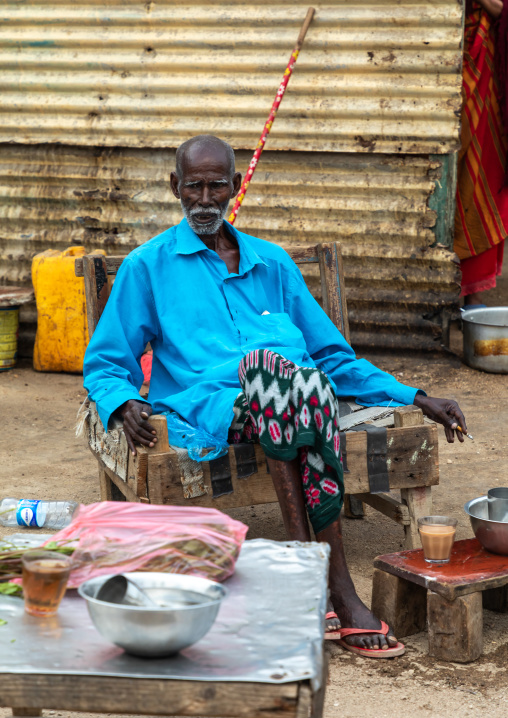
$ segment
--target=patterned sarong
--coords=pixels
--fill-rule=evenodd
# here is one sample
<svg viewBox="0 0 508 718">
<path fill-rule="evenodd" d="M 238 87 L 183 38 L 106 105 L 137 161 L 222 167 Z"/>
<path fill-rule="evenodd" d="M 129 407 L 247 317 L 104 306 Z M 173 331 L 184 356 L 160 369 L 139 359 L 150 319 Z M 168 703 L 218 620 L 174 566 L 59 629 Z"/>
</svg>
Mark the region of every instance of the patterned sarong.
<svg viewBox="0 0 508 718">
<path fill-rule="evenodd" d="M 338 423 L 339 415 L 337 399 L 328 378 L 320 369 L 299 367 L 278 354 L 268 350 L 251 351 L 239 364 L 239 377 L 242 390 L 235 402 L 234 409 L 235 417 L 231 426 L 229 439 L 231 443 L 259 443 L 268 457 L 287 462 L 299 456 L 303 490 L 309 518 L 316 533 L 320 532 L 336 520 L 340 513 L 344 496 L 343 473 Z"/>
<path fill-rule="evenodd" d="M 459 154 L 457 196 L 454 249 L 461 260 L 477 256 L 503 242 L 508 233 L 508 189 L 505 184 L 506 155 L 508 147 L 498 104 L 498 86 L 494 66 L 494 41 L 493 20 L 478 2 L 474 2 L 472 9 L 466 16 L 463 70 L 463 105 L 461 123 L 461 150 Z M 467 268 L 462 294 L 468 294 L 495 286 L 496 265 L 489 274 L 488 283 L 475 269 L 474 261 Z M 466 283 L 469 290 L 463 291 Z M 478 274 L 478 285 L 474 274 Z"/>
</svg>

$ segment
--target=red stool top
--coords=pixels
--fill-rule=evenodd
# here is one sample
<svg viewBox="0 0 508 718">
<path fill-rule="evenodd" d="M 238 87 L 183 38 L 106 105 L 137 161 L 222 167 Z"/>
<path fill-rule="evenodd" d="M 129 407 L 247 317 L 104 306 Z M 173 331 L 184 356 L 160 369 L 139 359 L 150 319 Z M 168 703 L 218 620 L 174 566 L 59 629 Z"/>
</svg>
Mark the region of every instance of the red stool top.
<svg viewBox="0 0 508 718">
<path fill-rule="evenodd" d="M 503 586 L 508 583 L 508 556 L 497 555 L 486 551 L 476 539 L 469 539 L 454 542 L 449 564 L 432 564 L 425 562 L 422 549 L 410 550 L 379 556 L 374 560 L 374 567 L 414 583 L 441 595 L 449 600 L 453 600 L 458 596 Z"/>
</svg>

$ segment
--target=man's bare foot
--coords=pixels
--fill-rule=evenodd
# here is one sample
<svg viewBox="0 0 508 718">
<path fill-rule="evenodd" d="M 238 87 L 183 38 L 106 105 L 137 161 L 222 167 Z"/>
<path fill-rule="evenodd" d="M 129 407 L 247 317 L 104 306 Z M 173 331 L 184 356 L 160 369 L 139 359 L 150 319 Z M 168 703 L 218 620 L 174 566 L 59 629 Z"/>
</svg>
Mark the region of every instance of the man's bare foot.
<svg viewBox="0 0 508 718">
<path fill-rule="evenodd" d="M 363 603 L 357 595 L 346 597 L 343 595 L 337 596 L 332 593 L 332 602 L 341 624 L 343 628 L 381 629 L 381 623 Z M 385 650 L 396 645 L 398 641 L 391 630 L 389 632 L 386 637 L 382 634 L 360 634 L 357 636 L 345 636 L 344 641 L 353 646 L 361 648 Z"/>
<path fill-rule="evenodd" d="M 358 597 L 347 566 L 343 546 L 341 521 L 340 517 L 323 531 L 316 534 L 317 540 L 328 543 L 331 550 L 330 559 L 329 583 L 331 595 L 331 601 L 340 621 L 342 628 L 381 629 L 381 623 L 362 602 Z M 348 644 L 359 648 L 380 649 L 386 649 L 397 645 L 397 641 L 391 629 L 386 637 L 382 634 L 360 634 L 356 636 L 349 636 L 344 639 Z"/>
<path fill-rule="evenodd" d="M 381 622 L 366 608 L 357 595 L 347 567 L 343 546 L 341 521 L 339 517 L 326 528 L 316 533 L 317 541 L 328 543 L 330 547 L 329 583 L 333 608 L 329 605 L 326 612 L 335 611 L 343 628 L 381 629 Z M 285 527 L 291 540 L 310 541 L 310 535 L 305 510 L 299 463 L 297 459 L 289 462 L 267 459 L 275 489 L 280 503 Z M 361 634 L 345 638 L 348 644 L 361 648 L 386 649 L 398 643 L 391 630 L 386 638 L 383 634 Z M 339 628 L 336 619 L 328 619 L 326 623 L 327 632 L 335 631 Z"/>
</svg>

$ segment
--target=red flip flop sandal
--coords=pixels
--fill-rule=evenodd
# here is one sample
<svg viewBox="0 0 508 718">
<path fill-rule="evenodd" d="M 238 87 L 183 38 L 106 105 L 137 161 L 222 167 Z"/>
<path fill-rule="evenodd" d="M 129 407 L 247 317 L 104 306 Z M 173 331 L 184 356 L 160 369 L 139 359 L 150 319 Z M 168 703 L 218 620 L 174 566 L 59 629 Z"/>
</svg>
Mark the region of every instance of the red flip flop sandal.
<svg viewBox="0 0 508 718">
<path fill-rule="evenodd" d="M 343 628 L 337 632 L 340 636 L 336 640 L 344 649 L 356 654 L 371 658 L 382 659 L 391 658 L 405 654 L 405 646 L 399 641 L 395 646 L 385 649 L 370 649 L 353 646 L 342 640 L 347 636 L 366 634 L 381 634 L 386 636 L 389 631 L 389 627 L 385 622 L 381 621 L 381 629 L 369 629 Z"/>
<path fill-rule="evenodd" d="M 340 627 L 334 631 L 325 632 L 325 637 L 324 635 L 325 640 L 339 640 L 341 637 L 340 633 L 342 629 Z M 326 621 L 330 619 L 335 619 L 339 620 L 337 614 L 333 611 L 329 611 L 331 612 L 326 613 L 325 618 Z"/>
</svg>

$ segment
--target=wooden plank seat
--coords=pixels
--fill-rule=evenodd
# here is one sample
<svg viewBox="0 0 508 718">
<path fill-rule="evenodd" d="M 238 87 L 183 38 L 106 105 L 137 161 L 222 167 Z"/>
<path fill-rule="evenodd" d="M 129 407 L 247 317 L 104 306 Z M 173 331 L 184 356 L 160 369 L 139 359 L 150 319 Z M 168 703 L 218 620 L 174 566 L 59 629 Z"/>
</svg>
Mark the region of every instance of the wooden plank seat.
<svg viewBox="0 0 508 718">
<path fill-rule="evenodd" d="M 157 428 L 158 442 L 152 449 L 140 447 L 135 458 L 130 454 L 120 421 L 112 417 L 107 435 L 99 419 L 95 405 L 91 402 L 87 425 L 89 447 L 98 460 L 102 500 L 125 500 L 151 503 L 185 505 L 190 504 L 212 507 L 222 510 L 277 501 L 262 448 L 256 445 L 231 446 L 227 455 L 210 462 L 192 462 L 183 451 L 169 446 L 165 417 L 154 415 L 149 419 Z M 437 426 L 424 422 L 422 412 L 415 407 L 402 407 L 394 411 L 393 425 L 374 430 L 369 425 L 362 431 L 348 431 L 341 434 L 345 458 L 346 516 L 355 517 L 363 516 L 362 503 L 367 503 L 404 527 L 406 549 L 419 545 L 417 517 L 431 513 L 431 486 L 439 482 Z M 287 248 L 288 253 L 298 265 L 316 264 L 319 268 L 323 307 L 348 342 L 349 332 L 340 245 L 336 243 L 323 243 L 314 246 Z M 93 334 L 109 296 L 108 275 L 115 275 L 124 257 L 91 254 L 75 260 L 75 274 L 84 277 L 89 335 Z"/>
</svg>

